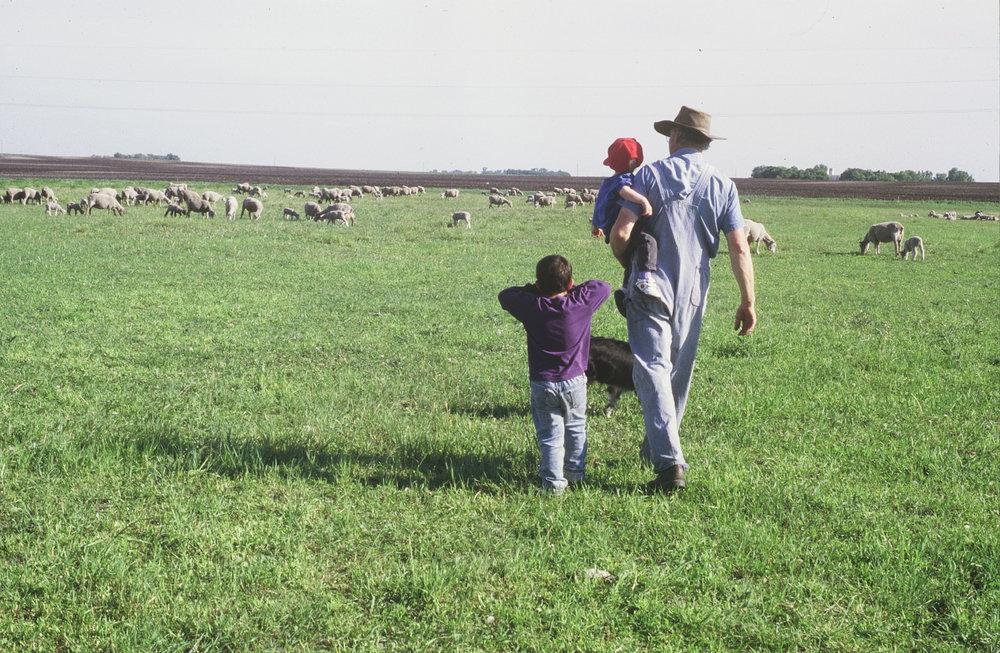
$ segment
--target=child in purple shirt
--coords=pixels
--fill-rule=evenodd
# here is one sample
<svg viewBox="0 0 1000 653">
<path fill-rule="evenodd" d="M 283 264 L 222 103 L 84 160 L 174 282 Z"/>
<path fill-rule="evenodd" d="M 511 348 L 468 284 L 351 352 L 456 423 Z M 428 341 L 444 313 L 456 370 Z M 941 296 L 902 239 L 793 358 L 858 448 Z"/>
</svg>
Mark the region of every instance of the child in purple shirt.
<svg viewBox="0 0 1000 653">
<path fill-rule="evenodd" d="M 561 494 L 570 482 L 580 482 L 584 479 L 586 454 L 586 407 L 587 399 L 585 370 L 588 365 L 592 315 L 610 295 L 610 285 L 595 279 L 574 286 L 571 264 L 561 255 L 549 255 L 536 264 L 536 283 L 504 289 L 498 296 L 501 306 L 524 325 L 527 337 L 531 409 L 540 451 L 539 474 L 543 491 Z"/>
</svg>

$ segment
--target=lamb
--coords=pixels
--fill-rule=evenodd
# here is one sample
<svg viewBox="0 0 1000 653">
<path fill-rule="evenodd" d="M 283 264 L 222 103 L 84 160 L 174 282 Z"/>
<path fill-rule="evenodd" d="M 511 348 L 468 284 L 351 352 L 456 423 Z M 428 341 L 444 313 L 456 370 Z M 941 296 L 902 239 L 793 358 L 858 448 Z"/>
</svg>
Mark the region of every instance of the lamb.
<svg viewBox="0 0 1000 653">
<path fill-rule="evenodd" d="M 974 215 L 975 215 L 977 219 L 981 220 L 990 221 L 998 221 L 998 216 L 985 214 L 981 210 L 977 210 Z"/>
<path fill-rule="evenodd" d="M 283 210 L 283 218 L 287 217 L 289 219 L 293 219 L 297 220 L 300 216 L 295 210 L 291 208 L 285 207 Z"/>
<path fill-rule="evenodd" d="M 168 203 L 168 205 L 164 214 L 164 217 L 171 216 L 180 216 L 185 214 L 184 208 L 183 208 L 178 204 L 174 202 Z"/>
<path fill-rule="evenodd" d="M 935 210 L 931 210 L 928 215 L 928 217 L 937 218 L 943 218 L 946 217 L 942 214 L 936 212 Z"/>
<path fill-rule="evenodd" d="M 748 219 L 746 219 L 748 245 L 756 245 L 755 253 L 759 254 L 759 247 L 761 240 L 765 243 L 769 252 L 776 253 L 776 242 L 766 231 L 762 224 Z"/>
<path fill-rule="evenodd" d="M 466 211 L 457 211 L 452 214 L 452 223 L 448 226 L 453 227 L 457 227 L 463 220 L 467 229 L 471 229 L 471 214 Z"/>
<path fill-rule="evenodd" d="M 252 197 L 248 197 L 243 200 L 240 216 L 241 220 L 245 211 L 250 214 L 250 219 L 259 219 L 263 210 L 263 205 L 261 201 Z"/>
<path fill-rule="evenodd" d="M 210 202 L 200 197 L 191 198 L 189 197 L 186 201 L 186 215 L 190 216 L 191 212 L 202 214 L 206 214 L 210 218 L 215 218 L 215 213 Z"/>
<path fill-rule="evenodd" d="M 40 192 L 41 198 L 47 202 L 51 202 L 58 201 L 56 197 L 53 190 L 47 186 L 43 186 Z"/>
<path fill-rule="evenodd" d="M 248 194 L 252 187 L 248 182 L 243 182 L 238 184 L 230 191 L 234 194 Z"/>
<path fill-rule="evenodd" d="M 128 186 L 123 188 L 120 194 L 121 200 L 124 204 L 129 206 L 133 206 L 137 198 L 138 194 L 135 188 Z"/>
<path fill-rule="evenodd" d="M 595 382 L 606 384 L 607 404 L 603 411 L 606 417 L 610 417 L 616 409 L 620 395 L 626 391 L 634 391 L 633 374 L 634 359 L 628 342 L 603 337 L 591 336 L 589 358 L 586 374 L 588 386 Z"/>
<path fill-rule="evenodd" d="M 227 219 L 232 220 L 236 219 L 237 202 L 236 198 L 232 196 L 225 197 L 225 212 Z"/>
<path fill-rule="evenodd" d="M 568 209 L 577 207 L 578 206 L 583 206 L 583 201 L 577 201 L 568 199 L 565 203 L 564 208 Z"/>
<path fill-rule="evenodd" d="M 48 201 L 46 205 L 45 214 L 48 215 L 57 215 L 60 213 L 67 214 L 66 210 L 54 199 Z"/>
<path fill-rule="evenodd" d="M 921 260 L 924 260 L 924 248 L 922 239 L 918 236 L 914 236 L 909 238 L 905 241 L 901 255 L 906 261 L 908 258 L 910 253 L 913 252 L 913 261 L 916 261 L 916 258 L 918 251 L 921 257 Z"/>
<path fill-rule="evenodd" d="M 441 196 L 443 198 L 457 198 L 459 195 L 459 190 L 454 188 L 450 189 L 446 189 Z"/>
<path fill-rule="evenodd" d="M 495 206 L 504 206 L 502 205 L 512 206 L 512 203 L 506 198 L 501 195 L 495 194 L 491 194 L 489 197 L 489 208 L 493 208 Z"/>
<path fill-rule="evenodd" d="M 83 207 L 81 203 L 75 202 L 68 202 L 66 207 L 67 211 L 67 215 L 73 215 L 75 212 L 81 215 L 85 212 Z"/>
<path fill-rule="evenodd" d="M 125 213 L 124 209 L 114 196 L 101 193 L 92 195 L 82 202 L 81 205 L 85 204 L 87 214 L 90 215 L 93 208 L 104 209 L 108 211 L 109 215 L 113 212 L 123 217 Z"/>
<path fill-rule="evenodd" d="M 871 226 L 865 236 L 860 242 L 861 255 L 865 253 L 872 242 L 875 246 L 875 254 L 879 254 L 879 246 L 881 242 L 893 242 L 896 256 L 900 254 L 904 233 L 904 228 L 902 224 L 898 222 L 884 222 Z"/>
</svg>

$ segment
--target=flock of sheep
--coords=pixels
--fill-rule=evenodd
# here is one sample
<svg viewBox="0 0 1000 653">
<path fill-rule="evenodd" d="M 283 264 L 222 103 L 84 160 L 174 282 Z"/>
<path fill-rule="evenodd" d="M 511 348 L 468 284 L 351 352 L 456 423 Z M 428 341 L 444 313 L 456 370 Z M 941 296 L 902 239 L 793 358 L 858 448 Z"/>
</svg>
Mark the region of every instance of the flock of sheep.
<svg viewBox="0 0 1000 653">
<path fill-rule="evenodd" d="M 227 219 L 234 220 L 248 214 L 251 220 L 260 219 L 264 209 L 263 199 L 267 198 L 266 187 L 244 183 L 236 184 L 228 196 L 209 190 L 199 193 L 189 189 L 186 184 L 171 183 L 163 190 L 129 185 L 120 190 L 108 187 L 91 189 L 89 194 L 78 202 L 67 202 L 66 207 L 60 205 L 52 189 L 44 185 L 40 190 L 29 188 L 7 188 L 0 198 L 3 203 L 44 204 L 46 215 L 91 213 L 94 208 L 124 216 L 126 206 L 167 204 L 164 216 L 189 216 L 193 213 L 214 217 L 216 204 L 222 201 Z M 377 199 L 425 194 L 424 187 L 352 185 L 345 188 L 322 188 L 315 186 L 309 191 L 284 188 L 286 198 L 311 198 L 303 204 L 303 214 L 310 220 L 350 226 L 355 223 L 355 213 L 351 202 L 368 196 Z M 526 202 L 538 207 L 555 206 L 557 196 L 564 196 L 564 208 L 569 209 L 595 203 L 598 190 L 588 189 L 578 192 L 572 188 L 559 188 L 526 194 L 516 187 L 503 191 L 495 186 L 482 194 L 488 196 L 488 208 L 513 206 L 509 197 L 526 196 Z M 890 221 L 872 225 L 860 242 L 860 253 L 864 255 L 872 244 L 877 255 L 880 243 L 893 243 L 896 255 L 908 260 L 910 256 L 925 258 L 924 243 L 918 235 L 904 240 L 904 227 L 901 222 Z M 747 240 L 759 255 L 762 241 L 770 253 L 776 252 L 777 244 L 761 223 L 747 219 Z M 949 220 L 999 220 L 996 216 L 977 211 L 972 215 L 960 216 L 954 211 L 940 213 L 932 209 L 927 216 Z M 472 217 L 469 211 L 453 211 L 448 227 L 463 225 L 471 229 Z M 442 198 L 458 199 L 461 194 L 458 188 L 449 188 L 440 193 Z M 282 219 L 299 219 L 299 212 L 290 207 L 283 207 Z M 900 214 L 900 218 L 914 218 L 918 214 Z M 241 203 L 233 195 L 245 195 Z"/>
</svg>

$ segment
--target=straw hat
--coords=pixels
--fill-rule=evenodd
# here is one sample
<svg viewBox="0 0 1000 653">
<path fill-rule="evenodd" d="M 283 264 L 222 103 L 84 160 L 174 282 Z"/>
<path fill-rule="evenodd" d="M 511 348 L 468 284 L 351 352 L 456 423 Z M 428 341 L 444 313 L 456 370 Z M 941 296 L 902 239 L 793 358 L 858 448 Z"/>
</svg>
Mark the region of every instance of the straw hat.
<svg viewBox="0 0 1000 653">
<path fill-rule="evenodd" d="M 669 136 L 673 127 L 678 126 L 694 130 L 713 140 L 725 140 L 724 137 L 717 136 L 710 133 L 711 123 L 711 115 L 685 106 L 682 106 L 677 116 L 674 120 L 665 120 L 654 122 L 654 129 L 661 134 Z"/>
</svg>

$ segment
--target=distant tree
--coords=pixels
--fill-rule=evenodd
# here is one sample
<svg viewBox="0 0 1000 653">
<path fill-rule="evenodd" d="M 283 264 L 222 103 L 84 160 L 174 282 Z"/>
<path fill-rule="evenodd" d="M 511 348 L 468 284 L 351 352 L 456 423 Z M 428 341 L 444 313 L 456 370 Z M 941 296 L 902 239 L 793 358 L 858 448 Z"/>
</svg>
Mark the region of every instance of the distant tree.
<svg viewBox="0 0 1000 653">
<path fill-rule="evenodd" d="M 934 177 L 934 181 L 941 182 L 947 181 L 947 175 L 944 173 L 937 173 Z"/>
<path fill-rule="evenodd" d="M 966 172 L 953 167 L 948 172 L 946 180 L 950 182 L 973 182 L 974 180 L 972 176 Z"/>
</svg>

